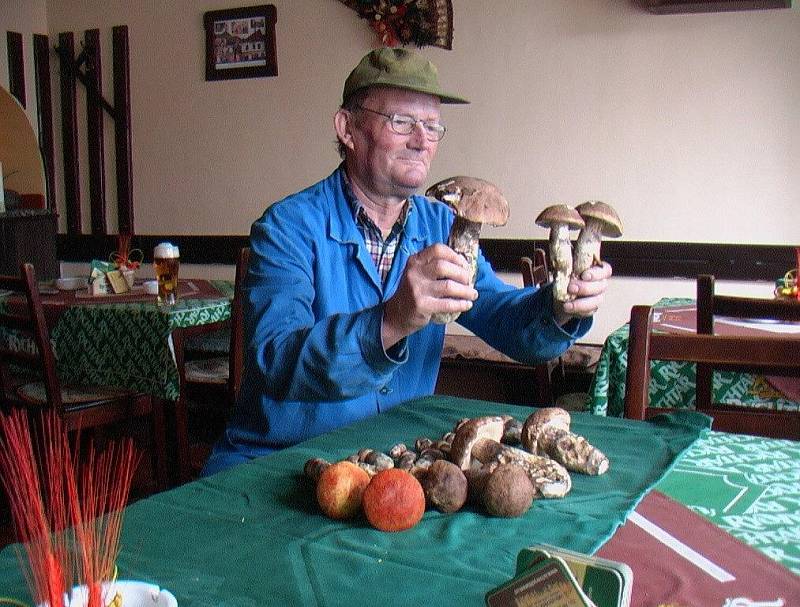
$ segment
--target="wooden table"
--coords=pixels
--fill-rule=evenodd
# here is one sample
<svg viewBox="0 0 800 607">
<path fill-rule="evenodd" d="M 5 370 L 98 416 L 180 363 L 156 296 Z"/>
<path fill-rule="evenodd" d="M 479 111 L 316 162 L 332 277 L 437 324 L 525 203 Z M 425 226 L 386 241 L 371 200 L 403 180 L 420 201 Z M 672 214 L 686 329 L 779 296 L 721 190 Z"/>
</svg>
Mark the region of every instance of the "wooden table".
<svg viewBox="0 0 800 607">
<path fill-rule="evenodd" d="M 714 374 L 713 388 L 715 398 L 720 402 L 752 407 L 772 408 L 796 411 L 800 406 L 799 387 L 787 377 L 782 383 L 763 376 L 741 373 L 725 372 Z M 586 408 L 596 414 L 621 416 L 624 408 L 625 381 L 627 372 L 628 328 L 627 323 L 609 335 L 604 344 L 589 393 L 590 397 Z M 695 366 L 690 363 L 658 361 L 652 364 L 650 391 L 651 402 L 678 408 L 690 408 L 694 406 Z M 668 332 L 683 331 L 695 332 L 696 309 L 694 299 L 668 298 L 657 302 L 654 313 L 654 328 Z M 749 323 L 731 319 L 716 319 L 715 331 L 720 334 L 767 335 L 776 330 L 781 330 L 797 336 L 800 358 L 800 326 L 772 325 L 768 323 Z"/>
</svg>

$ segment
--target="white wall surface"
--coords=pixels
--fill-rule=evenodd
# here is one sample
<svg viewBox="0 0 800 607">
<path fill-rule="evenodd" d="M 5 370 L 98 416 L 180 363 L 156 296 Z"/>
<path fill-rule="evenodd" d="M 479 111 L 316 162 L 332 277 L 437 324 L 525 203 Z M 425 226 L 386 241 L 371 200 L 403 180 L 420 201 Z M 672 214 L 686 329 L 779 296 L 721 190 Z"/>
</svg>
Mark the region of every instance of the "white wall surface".
<svg viewBox="0 0 800 607">
<path fill-rule="evenodd" d="M 493 180 L 505 191 L 513 207 L 508 226 L 486 231 L 486 237 L 545 238 L 547 233 L 532 222 L 543 206 L 555 202 L 577 203 L 594 197 L 612 203 L 622 216 L 627 240 L 795 244 L 800 213 L 800 9 L 655 16 L 628 0 L 454 0 L 454 50 L 422 49 L 438 65 L 443 85 L 472 99 L 471 106 L 443 108 L 449 130 L 432 169 L 431 182 L 452 174 L 471 174 Z M 110 99 L 111 26 L 126 24 L 130 35 L 134 196 L 137 234 L 244 234 L 266 205 L 328 174 L 337 164 L 332 123 L 346 73 L 377 40 L 365 22 L 338 0 L 276 0 L 278 77 L 210 82 L 204 80 L 203 11 L 232 7 L 224 0 L 131 1 L 127 0 L 10 0 L 11 8 L 0 1 L 0 30 L 39 31 L 46 6 L 46 28 L 55 42 L 58 32 L 100 28 L 104 47 L 105 84 Z M 605 334 L 626 319 L 631 305 L 693 290 L 682 281 L 615 279 L 589 341 L 601 342 Z M 737 289 L 771 293 L 771 285 L 731 285 Z M 109 178 L 109 200 L 113 201 L 113 174 Z M 58 115 L 57 88 L 54 81 L 55 111 Z"/>
</svg>

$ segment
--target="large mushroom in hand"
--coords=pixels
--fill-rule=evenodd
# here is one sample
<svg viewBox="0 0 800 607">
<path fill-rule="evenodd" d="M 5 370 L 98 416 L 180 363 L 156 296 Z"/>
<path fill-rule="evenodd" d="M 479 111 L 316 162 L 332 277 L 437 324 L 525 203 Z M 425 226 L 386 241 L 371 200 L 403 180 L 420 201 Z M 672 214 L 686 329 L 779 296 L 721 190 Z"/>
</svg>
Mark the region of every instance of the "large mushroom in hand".
<svg viewBox="0 0 800 607">
<path fill-rule="evenodd" d="M 600 201 L 589 201 L 578 205 L 575 209 L 583 219 L 585 223 L 577 239 L 574 251 L 573 272 L 575 276 L 580 277 L 584 271 L 593 266 L 601 264 L 600 252 L 602 236 L 617 238 L 622 235 L 622 224 L 615 210 L 609 205 Z"/>
<path fill-rule="evenodd" d="M 462 176 L 454 176 L 432 185 L 425 194 L 449 205 L 455 212 L 456 216 L 448 240 L 448 245 L 467 260 L 472 268 L 471 285 L 476 281 L 478 250 L 480 233 L 483 223 L 495 226 L 505 225 L 509 216 L 509 204 L 497 186 L 487 181 L 477 178 Z M 442 324 L 454 321 L 460 313 L 433 314 L 431 319 L 433 323 Z"/>
<path fill-rule="evenodd" d="M 549 206 L 543 210 L 535 220 L 537 225 L 550 229 L 549 242 L 550 261 L 553 271 L 553 296 L 556 301 L 565 302 L 573 299 L 568 292 L 569 279 L 573 272 L 573 266 L 572 245 L 569 234 L 570 230 L 584 227 L 584 220 L 576 210 L 563 203 Z"/>
</svg>

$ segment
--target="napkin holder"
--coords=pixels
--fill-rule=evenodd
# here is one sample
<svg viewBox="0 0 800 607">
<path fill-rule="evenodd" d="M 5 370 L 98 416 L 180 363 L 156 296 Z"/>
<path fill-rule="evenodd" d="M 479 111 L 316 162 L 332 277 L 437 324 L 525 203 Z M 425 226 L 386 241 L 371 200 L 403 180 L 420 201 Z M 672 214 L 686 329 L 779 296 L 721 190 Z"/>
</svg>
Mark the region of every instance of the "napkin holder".
<svg viewBox="0 0 800 607">
<path fill-rule="evenodd" d="M 135 271 L 131 269 L 117 267 L 114 263 L 97 260 L 91 261 L 91 267 L 88 290 L 91 296 L 98 296 L 125 293 L 131 291 L 135 277 Z"/>
</svg>

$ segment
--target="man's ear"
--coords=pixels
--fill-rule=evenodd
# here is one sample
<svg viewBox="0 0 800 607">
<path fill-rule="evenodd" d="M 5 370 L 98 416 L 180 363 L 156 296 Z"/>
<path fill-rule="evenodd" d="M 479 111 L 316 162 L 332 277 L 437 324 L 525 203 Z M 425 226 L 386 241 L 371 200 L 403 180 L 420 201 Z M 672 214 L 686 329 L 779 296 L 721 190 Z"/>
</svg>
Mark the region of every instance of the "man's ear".
<svg viewBox="0 0 800 607">
<path fill-rule="evenodd" d="M 343 145 L 349 149 L 353 150 L 352 121 L 352 114 L 348 111 L 343 109 L 339 109 L 334 116 L 334 126 L 339 140 Z"/>
</svg>

